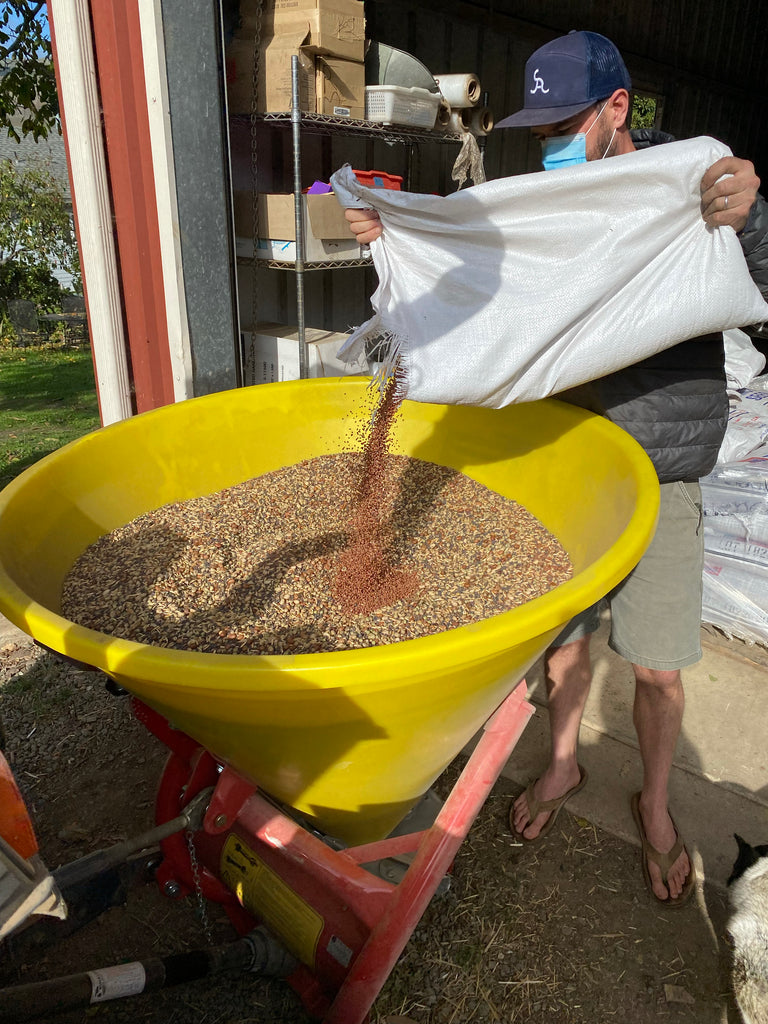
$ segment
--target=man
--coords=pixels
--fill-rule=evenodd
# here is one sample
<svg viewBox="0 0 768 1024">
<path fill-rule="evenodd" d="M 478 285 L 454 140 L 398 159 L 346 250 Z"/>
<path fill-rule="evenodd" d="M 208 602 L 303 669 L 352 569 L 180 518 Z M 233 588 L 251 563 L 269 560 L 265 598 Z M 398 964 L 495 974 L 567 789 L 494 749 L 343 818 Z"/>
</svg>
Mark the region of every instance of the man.
<svg viewBox="0 0 768 1024">
<path fill-rule="evenodd" d="M 628 368 L 562 394 L 562 398 L 607 416 L 637 438 L 655 464 L 662 492 L 659 524 L 651 545 L 638 566 L 608 598 L 611 610 L 611 647 L 632 664 L 636 682 L 633 716 L 643 765 L 643 789 L 632 797 L 632 809 L 642 842 L 644 878 L 653 895 L 669 907 L 683 903 L 694 889 L 695 870 L 668 810 L 668 782 L 683 713 L 684 698 L 680 670 L 700 659 L 701 582 L 703 559 L 699 478 L 712 470 L 724 433 L 728 414 L 722 334 L 692 339 Z M 544 169 L 619 156 L 648 145 L 671 141 L 671 136 L 647 131 L 632 134 L 628 127 L 630 78 L 618 50 L 607 38 L 591 32 L 572 32 L 539 48 L 525 64 L 525 107 L 499 123 L 498 127 L 527 127 L 541 143 Z M 545 668 L 550 714 L 551 752 L 548 768 L 512 805 L 509 824 L 522 841 L 532 842 L 547 834 L 564 803 L 586 783 L 586 775 L 576 760 L 579 729 L 591 682 L 590 639 L 599 622 L 597 606 L 574 619 L 545 654 Z M 701 179 L 702 215 L 707 225 L 737 230 L 754 280 L 768 298 L 768 212 L 757 192 L 759 181 L 750 162 L 728 156 L 716 162 Z M 349 209 L 345 214 L 360 243 L 368 243 L 382 233 L 375 211 Z"/>
</svg>

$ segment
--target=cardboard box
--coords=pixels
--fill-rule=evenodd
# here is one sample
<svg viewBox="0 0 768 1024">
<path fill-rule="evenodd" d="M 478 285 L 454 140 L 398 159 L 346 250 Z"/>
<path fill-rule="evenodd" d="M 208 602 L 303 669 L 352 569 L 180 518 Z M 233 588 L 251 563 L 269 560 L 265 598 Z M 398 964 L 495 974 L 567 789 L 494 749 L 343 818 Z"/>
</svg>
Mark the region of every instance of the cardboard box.
<svg viewBox="0 0 768 1024">
<path fill-rule="evenodd" d="M 325 239 L 319 240 L 314 238 L 306 240 L 304 262 L 315 263 L 330 263 L 361 258 L 361 248 L 354 239 L 349 242 L 343 240 Z M 295 263 L 297 258 L 296 241 L 278 240 L 259 238 L 255 258 L 286 263 Z M 252 258 L 254 254 L 252 238 L 236 237 L 236 256 L 244 258 Z"/>
<path fill-rule="evenodd" d="M 360 62 L 364 61 L 365 39 L 365 21 L 361 14 L 344 7 L 340 0 L 335 0 L 333 7 L 322 4 L 315 9 L 266 12 L 262 23 L 262 35 L 277 38 L 284 36 L 299 37 L 301 45 L 312 53 L 341 57 Z"/>
<path fill-rule="evenodd" d="M 291 56 L 299 56 L 299 89 L 301 110 L 310 113 L 317 112 L 314 55 L 319 54 L 363 63 L 365 42 L 365 24 L 362 0 L 267 0 L 261 17 L 258 88 L 258 111 L 282 112 L 291 110 Z M 241 23 L 227 47 L 225 56 L 229 107 L 231 114 L 250 114 L 252 109 L 255 39 L 257 32 L 256 5 L 241 0 Z"/>
<path fill-rule="evenodd" d="M 322 195 L 309 195 L 305 196 L 311 229 L 315 237 L 325 239 L 340 239 L 345 240 L 350 236 L 354 239 L 349 223 L 345 216 L 345 210 L 339 202 L 334 192 Z"/>
<path fill-rule="evenodd" d="M 258 82 L 258 111 L 290 111 L 292 106 L 292 81 L 291 58 L 295 53 L 299 59 L 299 98 L 301 111 L 312 113 L 316 111 L 315 57 L 300 45 L 305 34 L 300 30 L 291 35 L 263 39 L 260 51 Z M 230 114 L 250 114 L 252 109 L 255 42 L 251 39 L 245 39 L 235 36 L 227 47 L 226 62 L 228 105 Z"/>
<path fill-rule="evenodd" d="M 245 356 L 245 383 L 249 385 L 299 379 L 298 327 L 271 323 L 258 323 L 254 332 L 245 332 L 241 335 Z M 349 335 L 314 328 L 305 328 L 305 339 L 307 347 L 309 377 L 326 377 L 368 374 L 368 365 L 364 358 L 351 364 L 340 361 L 336 354 Z"/>
<path fill-rule="evenodd" d="M 260 37 L 302 34 L 302 43 L 313 53 L 323 53 L 362 62 L 364 58 L 365 32 L 364 3 L 360 0 L 265 0 L 261 17 Z M 236 34 L 241 38 L 253 39 L 256 35 L 258 14 L 255 5 L 247 0 L 240 0 L 240 26 Z"/>
<path fill-rule="evenodd" d="M 305 260 L 309 262 L 330 262 L 336 260 L 360 258 L 360 247 L 344 216 L 344 211 L 333 194 L 324 195 L 303 195 L 305 245 Z M 259 194 L 258 199 L 259 239 L 256 251 L 256 258 L 296 262 L 296 239 L 294 198 L 292 194 Z M 237 256 L 253 257 L 253 213 L 251 192 L 235 192 L 233 197 Z"/>
<path fill-rule="evenodd" d="M 365 64 L 346 60 L 342 58 L 318 55 L 316 59 L 316 113 L 363 120 L 365 104 Z"/>
<path fill-rule="evenodd" d="M 345 218 L 344 210 L 332 192 L 324 195 L 303 195 L 304 212 L 308 213 L 311 232 L 318 239 L 355 239 Z M 294 194 L 273 193 L 268 194 L 260 193 L 258 198 L 259 237 L 296 241 Z M 233 196 L 236 234 L 248 236 L 253 234 L 253 205 L 252 192 L 236 191 Z"/>
<path fill-rule="evenodd" d="M 266 0 L 266 6 L 271 6 L 278 12 L 316 10 L 328 7 L 344 11 L 358 17 L 364 17 L 364 0 Z"/>
</svg>

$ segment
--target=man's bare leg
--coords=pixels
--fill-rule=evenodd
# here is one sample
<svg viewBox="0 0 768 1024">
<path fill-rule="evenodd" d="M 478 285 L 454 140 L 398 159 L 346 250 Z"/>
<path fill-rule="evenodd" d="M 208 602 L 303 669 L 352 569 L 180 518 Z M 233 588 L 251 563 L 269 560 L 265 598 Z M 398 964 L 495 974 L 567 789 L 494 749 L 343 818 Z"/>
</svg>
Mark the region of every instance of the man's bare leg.
<svg viewBox="0 0 768 1024">
<path fill-rule="evenodd" d="M 577 762 L 578 737 L 581 720 L 591 684 L 592 671 L 589 650 L 590 638 L 586 637 L 561 647 L 549 649 L 545 659 L 545 674 L 548 698 L 551 745 L 551 758 L 548 767 L 535 784 L 534 792 L 537 799 L 546 800 L 559 798 L 579 782 L 580 774 Z M 531 839 L 536 838 L 549 817 L 549 812 L 542 812 L 530 823 L 527 802 L 523 792 L 513 805 L 513 818 L 516 831 Z"/>
<path fill-rule="evenodd" d="M 680 672 L 653 670 L 633 665 L 636 679 L 636 687 L 633 714 L 644 769 L 643 784 L 640 800 L 640 811 L 648 841 L 661 853 L 670 851 L 676 841 L 675 831 L 668 809 L 668 784 L 675 748 L 682 724 L 684 696 Z M 652 861 L 648 861 L 654 893 L 661 899 L 679 896 L 690 869 L 689 859 L 684 850 L 668 872 L 669 892 L 662 882 L 659 867 Z"/>
</svg>

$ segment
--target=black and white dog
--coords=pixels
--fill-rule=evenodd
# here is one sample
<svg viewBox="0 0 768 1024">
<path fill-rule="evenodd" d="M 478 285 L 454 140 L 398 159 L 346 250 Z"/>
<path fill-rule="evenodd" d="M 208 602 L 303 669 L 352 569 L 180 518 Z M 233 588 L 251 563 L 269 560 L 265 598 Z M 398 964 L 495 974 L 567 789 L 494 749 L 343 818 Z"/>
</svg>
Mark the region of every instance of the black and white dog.
<svg viewBox="0 0 768 1024">
<path fill-rule="evenodd" d="M 735 834 L 738 845 L 738 856 L 728 883 L 731 914 L 726 926 L 733 942 L 733 959 L 732 978 L 735 998 L 745 1024 L 768 1024 L 768 845 L 753 847 Z"/>
</svg>

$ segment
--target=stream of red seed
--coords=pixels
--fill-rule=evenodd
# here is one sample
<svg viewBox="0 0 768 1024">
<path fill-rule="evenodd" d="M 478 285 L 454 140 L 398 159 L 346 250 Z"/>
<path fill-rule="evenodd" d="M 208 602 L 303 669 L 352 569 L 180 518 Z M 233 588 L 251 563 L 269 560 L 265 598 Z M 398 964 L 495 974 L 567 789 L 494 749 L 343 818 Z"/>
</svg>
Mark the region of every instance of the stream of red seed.
<svg viewBox="0 0 768 1024">
<path fill-rule="evenodd" d="M 399 375 L 396 370 L 386 382 L 364 444 L 362 473 L 350 524 L 348 546 L 340 553 L 333 596 L 347 614 L 365 614 L 410 596 L 418 590 L 419 582 L 416 574 L 396 567 L 389 552 L 393 531 L 381 512 L 385 490 L 385 472 L 393 424 L 400 405 L 398 394 Z"/>
</svg>

